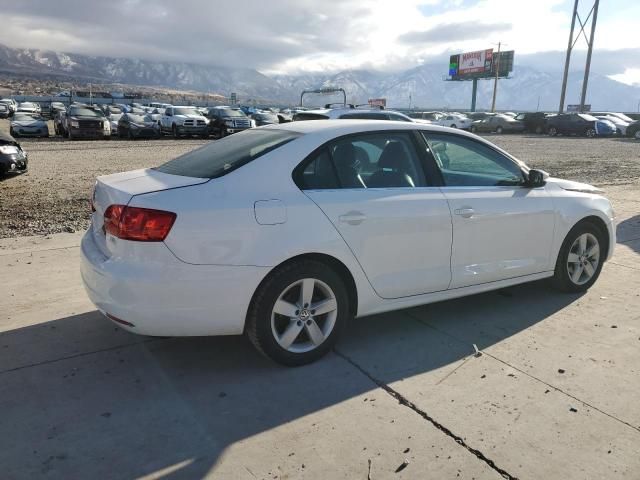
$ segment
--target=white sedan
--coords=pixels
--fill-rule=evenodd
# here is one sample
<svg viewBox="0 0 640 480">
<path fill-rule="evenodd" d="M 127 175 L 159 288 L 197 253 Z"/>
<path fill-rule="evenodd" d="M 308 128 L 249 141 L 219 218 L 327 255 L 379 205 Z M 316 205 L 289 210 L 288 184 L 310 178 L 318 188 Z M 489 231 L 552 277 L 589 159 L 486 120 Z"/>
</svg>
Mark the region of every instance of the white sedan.
<svg viewBox="0 0 640 480">
<path fill-rule="evenodd" d="M 404 122 L 348 120 L 327 120 L 289 123 L 252 129 L 205 145 L 159 167 L 99 177 L 94 190 L 92 224 L 82 240 L 81 274 L 90 298 L 101 312 L 128 331 L 148 335 L 173 336 L 245 334 L 262 353 L 282 364 L 299 365 L 316 360 L 330 350 L 348 319 L 454 298 L 546 278 L 563 291 L 581 292 L 593 285 L 615 245 L 614 217 L 610 202 L 594 186 L 551 178 L 541 170 L 534 170 L 480 137 L 459 130 Z"/>
</svg>

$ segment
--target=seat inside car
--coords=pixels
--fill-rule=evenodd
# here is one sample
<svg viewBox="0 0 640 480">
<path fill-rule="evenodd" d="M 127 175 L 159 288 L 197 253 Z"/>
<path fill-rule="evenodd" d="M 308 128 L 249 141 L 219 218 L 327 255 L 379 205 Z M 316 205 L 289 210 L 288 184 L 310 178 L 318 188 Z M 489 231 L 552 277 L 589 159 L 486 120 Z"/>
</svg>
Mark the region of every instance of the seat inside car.
<svg viewBox="0 0 640 480">
<path fill-rule="evenodd" d="M 369 178 L 368 187 L 373 188 L 400 187 L 415 187 L 415 183 L 409 172 L 410 160 L 402 144 L 397 141 L 392 141 L 387 144 L 380 156 L 377 167 L 379 169 Z"/>
</svg>

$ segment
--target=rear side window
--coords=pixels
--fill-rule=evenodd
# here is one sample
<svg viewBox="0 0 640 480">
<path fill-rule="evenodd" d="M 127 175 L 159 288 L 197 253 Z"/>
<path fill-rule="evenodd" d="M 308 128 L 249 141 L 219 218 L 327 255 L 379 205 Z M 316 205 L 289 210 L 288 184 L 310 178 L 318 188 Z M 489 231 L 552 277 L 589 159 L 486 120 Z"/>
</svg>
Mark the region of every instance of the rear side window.
<svg viewBox="0 0 640 480">
<path fill-rule="evenodd" d="M 323 148 L 315 155 L 302 171 L 298 174 L 297 185 L 303 190 L 334 189 L 339 188 L 337 174 L 333 165 L 327 148 Z"/>
<path fill-rule="evenodd" d="M 302 134 L 279 130 L 255 130 L 251 129 L 210 143 L 200 148 L 187 153 L 154 169 L 168 174 L 201 178 L 215 178 L 220 177 L 293 140 Z"/>
</svg>

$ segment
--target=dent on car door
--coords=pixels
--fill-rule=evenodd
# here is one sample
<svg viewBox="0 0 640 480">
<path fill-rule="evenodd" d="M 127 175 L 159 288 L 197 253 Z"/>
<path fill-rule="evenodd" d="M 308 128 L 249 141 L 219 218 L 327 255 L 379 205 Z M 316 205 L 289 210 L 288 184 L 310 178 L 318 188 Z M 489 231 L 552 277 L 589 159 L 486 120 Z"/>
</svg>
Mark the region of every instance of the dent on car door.
<svg viewBox="0 0 640 480">
<path fill-rule="evenodd" d="M 383 298 L 396 298 L 448 289 L 451 277 L 450 262 L 452 231 L 450 214 L 446 199 L 425 174 L 424 157 L 419 148 L 418 139 L 412 131 L 385 131 L 347 136 L 327 144 L 310 156 L 297 170 L 296 181 L 300 188 L 323 210 L 345 241 L 362 267 L 376 293 Z"/>
<path fill-rule="evenodd" d="M 485 144 L 470 138 L 454 135 L 425 132 L 430 149 L 442 174 L 444 184 L 441 189 L 449 204 L 451 210 L 453 226 L 453 240 L 451 262 L 452 276 L 451 289 L 543 272 L 552 269 L 551 248 L 554 233 L 555 215 L 552 200 L 544 188 L 530 188 L 525 186 L 522 170 L 517 163 Z"/>
</svg>

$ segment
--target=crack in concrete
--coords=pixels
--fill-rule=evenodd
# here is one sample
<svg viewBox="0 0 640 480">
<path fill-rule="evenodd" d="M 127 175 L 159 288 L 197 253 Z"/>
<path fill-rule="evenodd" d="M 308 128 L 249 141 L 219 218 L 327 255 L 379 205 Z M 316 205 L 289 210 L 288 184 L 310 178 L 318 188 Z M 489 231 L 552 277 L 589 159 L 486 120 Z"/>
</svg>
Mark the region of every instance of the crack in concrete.
<svg viewBox="0 0 640 480">
<path fill-rule="evenodd" d="M 412 410 L 430 423 L 437 429 L 452 439 L 507 480 L 518 480 L 518 478 L 497 465 L 496 463 L 479 450 L 472 447 L 466 443 L 464 439 L 440 423 L 419 407 L 397 391 L 384 382 L 376 378 L 368 372 L 347 355 L 334 348 L 334 353 L 354 367 L 402 405 Z"/>
<path fill-rule="evenodd" d="M 527 376 L 532 379 L 541 383 L 555 390 L 612 419 L 632 429 L 637 432 L 640 432 L 640 428 L 609 413 L 555 386 L 511 364 L 510 363 L 482 350 L 478 350 L 485 355 Z M 445 331 L 439 329 L 427 323 L 410 313 L 404 313 L 410 318 L 420 324 L 428 328 L 430 328 L 464 345 L 469 345 L 469 343 Z"/>
</svg>

